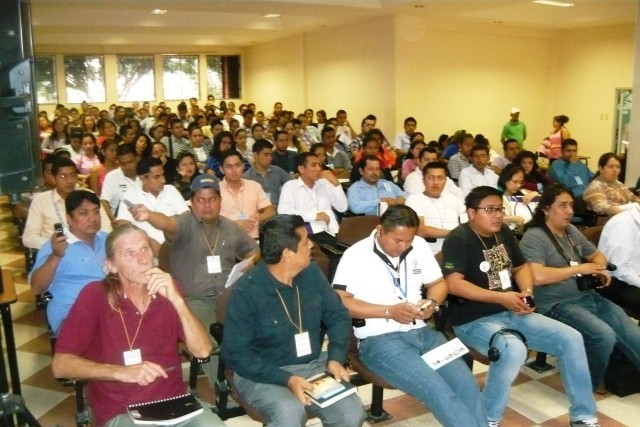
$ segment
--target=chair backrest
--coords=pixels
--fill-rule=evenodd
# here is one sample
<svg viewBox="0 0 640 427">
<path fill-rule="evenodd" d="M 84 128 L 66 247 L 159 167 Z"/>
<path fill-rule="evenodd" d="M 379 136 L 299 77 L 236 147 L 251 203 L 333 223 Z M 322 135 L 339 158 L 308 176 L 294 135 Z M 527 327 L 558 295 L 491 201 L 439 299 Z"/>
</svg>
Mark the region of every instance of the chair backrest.
<svg viewBox="0 0 640 427">
<path fill-rule="evenodd" d="M 346 217 L 341 222 L 339 231 L 336 237 L 338 242 L 348 246 L 350 246 L 363 239 L 369 236 L 369 235 L 379 223 L 380 219 L 378 216 L 370 215 L 364 215 L 366 216 Z"/>
<path fill-rule="evenodd" d="M 581 229 L 582 234 L 590 241 L 596 246 L 597 246 L 604 226 L 602 225 L 595 225 L 597 226 L 588 227 Z"/>
<path fill-rule="evenodd" d="M 170 249 L 169 245 L 167 241 L 164 241 L 160 247 L 158 255 L 158 267 L 165 272 L 171 273 L 170 253 Z"/>
<path fill-rule="evenodd" d="M 231 293 L 234 286 L 230 286 L 223 291 L 217 298 L 215 310 L 216 314 L 216 322 L 224 323 L 225 316 L 226 312 L 226 306 Z"/>
</svg>

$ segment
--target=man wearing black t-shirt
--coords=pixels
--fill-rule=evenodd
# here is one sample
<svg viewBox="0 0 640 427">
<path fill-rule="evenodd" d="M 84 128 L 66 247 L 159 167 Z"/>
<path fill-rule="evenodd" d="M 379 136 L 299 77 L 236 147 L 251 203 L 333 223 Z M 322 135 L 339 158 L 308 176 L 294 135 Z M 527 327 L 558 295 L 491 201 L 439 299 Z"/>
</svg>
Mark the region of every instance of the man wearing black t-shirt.
<svg viewBox="0 0 640 427">
<path fill-rule="evenodd" d="M 483 354 L 488 354 L 491 340 L 492 353 L 499 352 L 499 357 L 491 361 L 483 394 L 490 427 L 498 426 L 508 400 L 510 386 L 524 363 L 529 349 L 542 351 L 556 356 L 564 387 L 571 404 L 569 411 L 571 426 L 599 426 L 595 416 L 596 408 L 590 385 L 589 372 L 582 339 L 578 332 L 572 328 L 534 312 L 534 307 L 529 305 L 524 298 L 531 296 L 534 283 L 533 276 L 520 250 L 512 233 L 503 223 L 504 210 L 501 192 L 491 187 L 481 186 L 472 190 L 465 200 L 469 222 L 459 226 L 450 233 L 443 243 L 443 271 L 451 294 L 458 297 L 451 309 L 452 323 L 457 336 L 466 344 Z"/>
</svg>

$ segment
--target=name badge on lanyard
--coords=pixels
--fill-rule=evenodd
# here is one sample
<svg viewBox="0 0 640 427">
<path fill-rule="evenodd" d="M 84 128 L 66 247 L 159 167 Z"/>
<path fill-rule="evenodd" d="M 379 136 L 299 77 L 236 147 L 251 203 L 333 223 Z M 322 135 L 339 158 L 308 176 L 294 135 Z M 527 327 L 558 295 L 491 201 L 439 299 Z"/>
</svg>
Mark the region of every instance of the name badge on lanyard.
<svg viewBox="0 0 640 427">
<path fill-rule="evenodd" d="M 219 255 L 216 255 L 212 256 L 207 256 L 206 259 L 207 266 L 207 270 L 209 274 L 217 274 L 222 272 L 221 267 L 221 262 L 220 257 Z"/>
<path fill-rule="evenodd" d="M 296 348 L 297 357 L 302 357 L 311 354 L 312 350 L 308 331 L 303 332 L 294 335 Z"/>
<path fill-rule="evenodd" d="M 123 352 L 124 362 L 125 366 L 129 366 L 138 364 L 142 363 L 141 350 L 139 349 L 132 349 L 129 351 L 125 351 Z"/>
</svg>

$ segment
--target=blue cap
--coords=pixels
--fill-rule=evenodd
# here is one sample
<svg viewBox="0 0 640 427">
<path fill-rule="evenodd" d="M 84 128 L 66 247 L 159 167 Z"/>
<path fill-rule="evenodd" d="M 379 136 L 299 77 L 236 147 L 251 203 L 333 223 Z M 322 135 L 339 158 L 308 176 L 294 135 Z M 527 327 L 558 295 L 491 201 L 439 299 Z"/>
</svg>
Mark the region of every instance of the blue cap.
<svg viewBox="0 0 640 427">
<path fill-rule="evenodd" d="M 207 174 L 201 174 L 194 179 L 191 184 L 191 191 L 195 192 L 203 188 L 211 188 L 219 192 L 220 192 L 219 180 L 214 176 Z"/>
</svg>

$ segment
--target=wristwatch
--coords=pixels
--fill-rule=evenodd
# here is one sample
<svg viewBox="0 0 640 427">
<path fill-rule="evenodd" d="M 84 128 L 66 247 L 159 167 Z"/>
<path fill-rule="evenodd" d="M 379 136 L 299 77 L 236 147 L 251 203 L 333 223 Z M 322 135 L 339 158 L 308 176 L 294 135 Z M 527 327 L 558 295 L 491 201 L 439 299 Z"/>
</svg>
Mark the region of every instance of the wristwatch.
<svg viewBox="0 0 640 427">
<path fill-rule="evenodd" d="M 423 303 L 423 308 L 432 308 L 434 313 L 438 312 L 440 310 L 440 306 L 436 300 L 431 298 L 430 297 L 424 305 Z"/>
</svg>

